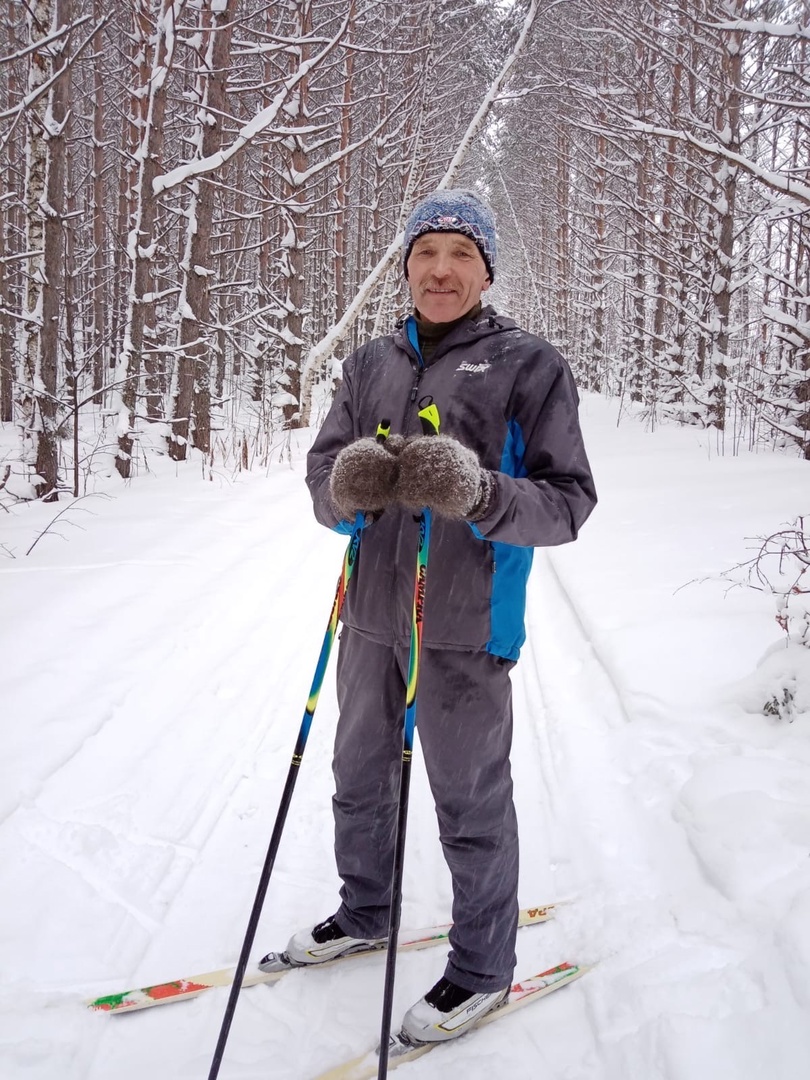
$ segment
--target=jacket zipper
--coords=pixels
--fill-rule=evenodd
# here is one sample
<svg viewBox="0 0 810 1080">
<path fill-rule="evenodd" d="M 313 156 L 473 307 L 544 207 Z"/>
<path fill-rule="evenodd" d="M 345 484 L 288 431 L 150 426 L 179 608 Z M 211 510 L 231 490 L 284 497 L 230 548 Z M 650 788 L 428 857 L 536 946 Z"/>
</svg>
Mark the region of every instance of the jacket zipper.
<svg viewBox="0 0 810 1080">
<path fill-rule="evenodd" d="M 407 434 L 409 424 L 413 405 L 417 400 L 420 383 L 424 369 L 421 367 L 415 369 L 415 377 L 405 409 L 402 426 L 402 430 L 403 434 Z"/>
<path fill-rule="evenodd" d="M 424 363 L 419 345 L 415 322 L 410 315 L 406 325 L 406 336 L 417 357 L 417 365 L 411 364 L 415 376 L 405 410 L 402 427 L 402 434 L 406 435 L 407 433 L 413 405 L 417 400 L 420 382 L 424 371 Z"/>
</svg>

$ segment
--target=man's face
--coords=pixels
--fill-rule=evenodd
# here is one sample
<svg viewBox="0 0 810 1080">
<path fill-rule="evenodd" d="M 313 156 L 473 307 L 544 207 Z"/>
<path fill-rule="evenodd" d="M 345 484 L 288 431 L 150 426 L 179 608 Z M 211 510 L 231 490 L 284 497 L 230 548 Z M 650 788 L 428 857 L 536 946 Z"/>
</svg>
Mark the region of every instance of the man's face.
<svg viewBox="0 0 810 1080">
<path fill-rule="evenodd" d="M 437 323 L 449 322 L 461 317 L 476 304 L 490 284 L 487 268 L 479 248 L 469 237 L 455 233 L 436 232 L 422 235 L 415 241 L 407 262 L 408 280 L 414 305 L 426 320 Z"/>
</svg>

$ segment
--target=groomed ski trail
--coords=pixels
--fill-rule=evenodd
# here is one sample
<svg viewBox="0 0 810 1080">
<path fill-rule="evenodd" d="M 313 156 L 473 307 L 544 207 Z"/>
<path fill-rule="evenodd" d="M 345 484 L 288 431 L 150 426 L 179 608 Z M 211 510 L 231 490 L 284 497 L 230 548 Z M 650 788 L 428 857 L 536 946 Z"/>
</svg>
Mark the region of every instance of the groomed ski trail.
<svg viewBox="0 0 810 1080">
<path fill-rule="evenodd" d="M 553 551 L 538 551 L 530 586 L 528 647 L 516 675 L 523 715 L 534 727 L 546 788 L 548 823 L 556 870 L 553 893 L 577 895 L 578 902 L 560 910 L 558 923 L 572 954 L 584 963 L 598 963 L 598 969 L 582 982 L 593 1049 L 590 1062 L 574 1053 L 561 1075 L 591 1080 L 718 1080 L 716 1061 L 727 1062 L 722 1080 L 755 1080 L 767 1071 L 783 1080 L 801 1080 L 794 1056 L 780 1061 L 780 1040 L 773 1032 L 801 1023 L 802 1013 L 778 954 L 762 949 L 761 927 L 749 925 L 706 874 L 679 815 L 680 790 L 689 776 L 694 743 L 683 740 L 664 703 L 648 694 L 634 694 L 614 661 L 608 662 L 589 626 L 588 604 L 572 598 L 565 581 L 575 579 L 575 559 L 563 560 Z"/>
<path fill-rule="evenodd" d="M 0 828 L 0 854 L 14 870 L 4 884 L 8 911 L 26 897 L 26 923 L 5 936 L 12 979 L 3 990 L 0 1055 L 3 1080 L 52 1080 L 55 1061 L 63 1080 L 149 1077 L 197 1080 L 206 1073 L 225 1004 L 224 992 L 117 1022 L 84 1011 L 84 997 L 236 961 L 347 541 L 313 523 L 300 459 L 271 478 L 249 477 L 222 496 L 178 480 L 152 497 L 143 485 L 98 514 L 85 555 L 81 541 L 39 561 L 3 567 L 4 602 L 15 627 L 28 610 L 27 586 L 39 573 L 54 583 L 39 643 L 55 663 L 34 677 L 28 653 L 7 651 L 9 699 L 22 719 L 32 684 L 55 719 L 17 790 L 0 790 L 10 816 Z M 540 1005 L 404 1067 L 403 1080 L 492 1080 L 523 1073 L 566 1080 L 806 1080 L 810 1035 L 801 996 L 802 957 L 789 969 L 807 924 L 798 905 L 779 924 L 770 906 L 734 902 L 709 857 L 726 833 L 699 833 L 707 814 L 689 814 L 715 773 L 703 761 L 737 764 L 737 743 L 702 716 L 685 725 L 670 694 L 638 689 L 640 659 L 615 645 L 584 589 L 576 565 L 602 575 L 604 555 L 578 546 L 538 553 L 530 585 L 529 641 L 513 676 L 515 707 L 513 770 L 521 836 L 521 900 L 567 900 L 550 924 L 518 935 L 518 970 L 539 970 L 563 957 L 596 965 L 586 978 Z M 305 1080 L 366 1046 L 378 1031 L 383 969 L 371 958 L 349 971 L 293 973 L 276 987 L 257 988 L 240 1000 L 221 1077 L 230 1080 Z M 291 931 L 334 910 L 338 884 L 332 858 L 330 758 L 336 710 L 330 669 L 256 941 L 255 956 L 285 943 Z M 418 744 L 418 724 L 402 925 L 421 926 L 450 915 L 450 890 Z M 404 957 L 397 974 L 396 1017 L 442 973 L 441 951 Z M 608 527 L 593 525 L 620 552 L 622 502 Z M 84 586 L 109 582 L 115 588 L 83 610 Z M 648 560 L 657 558 L 654 533 L 643 534 Z M 18 636 L 31 646 L 34 614 Z M 686 793 L 700 766 L 703 789 Z"/>
<path fill-rule="evenodd" d="M 45 917 L 54 892 L 67 884 L 87 897 L 81 923 L 97 919 L 98 959 L 126 978 L 142 971 L 147 978 L 205 960 L 230 960 L 238 948 L 278 799 L 308 691 L 307 652 L 313 669 L 329 613 L 345 541 L 324 533 L 322 547 L 308 540 L 317 531 L 298 470 L 267 486 L 252 480 L 244 498 L 214 495 L 204 520 L 210 532 L 191 532 L 181 513 L 150 546 L 137 544 L 137 526 L 121 539 L 122 561 L 134 568 L 132 590 L 109 601 L 119 615 L 101 649 L 63 673 L 59 693 L 53 692 L 54 724 L 80 736 L 74 743 L 44 744 L 40 770 L 25 783 L 0 828 L 0 852 L 25 844 L 29 854 L 14 883 L 33 899 L 31 913 L 59 966 L 88 971 L 77 992 L 111 983 L 92 975 L 94 957 L 74 953 L 73 939 Z M 119 1041 L 101 1026 L 91 1032 L 77 1016 L 86 1036 L 70 1055 L 65 1074 L 80 1079 L 109 1075 L 120 1052 Z M 41 569 L 54 579 L 54 606 L 63 628 L 81 622 L 81 570 Z M 20 1033 L 38 1029 L 36 996 L 26 991 L 3 997 Z M 244 834 L 244 879 L 223 878 L 221 867 L 229 865 L 235 827 Z M 289 847 L 305 849 L 314 824 L 302 807 L 288 834 Z M 60 1010 L 76 1007 L 69 987 L 39 973 L 38 993 L 61 996 Z M 324 581 L 318 611 L 299 601 L 302 579 Z M 108 685 L 97 709 L 95 687 L 110 669 L 122 688 L 112 710 Z M 155 1049 L 139 1035 L 133 1040 L 132 1057 L 142 1053 L 146 1072 L 155 1070 Z M 112 519 L 133 512 L 124 499 L 105 509 Z M 60 721 L 83 711 L 87 719 L 68 728 Z M 282 856 L 276 876 L 280 885 L 287 870 Z M 14 585 L 25 576 L 3 567 Z M 165 568 L 158 584 L 150 575 L 156 566 Z M 328 758 L 318 780 L 328 786 Z M 180 1059 L 190 1057 L 188 1045 L 179 1046 Z M 178 559 L 159 558 L 167 546 Z M 194 1052 L 208 1040 L 201 1030 Z M 305 876 L 297 874 L 297 887 L 306 888 Z M 125 612 L 134 613 L 130 634 Z"/>
</svg>

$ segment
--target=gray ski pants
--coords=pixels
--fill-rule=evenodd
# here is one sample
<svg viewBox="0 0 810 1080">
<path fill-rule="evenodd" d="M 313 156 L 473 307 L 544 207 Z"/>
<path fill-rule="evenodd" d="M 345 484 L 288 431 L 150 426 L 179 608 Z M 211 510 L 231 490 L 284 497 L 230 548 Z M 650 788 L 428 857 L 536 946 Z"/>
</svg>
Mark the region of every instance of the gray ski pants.
<svg viewBox="0 0 810 1080">
<path fill-rule="evenodd" d="M 436 808 L 442 845 L 453 883 L 453 922 L 446 976 L 465 989 L 477 992 L 498 990 L 509 985 L 514 971 L 518 905 L 518 840 L 509 757 L 512 733 L 510 661 L 482 652 L 423 649 L 421 662 L 416 727 Z M 387 936 L 401 757 L 408 649 L 383 646 L 345 627 L 341 635 L 337 672 L 339 712 L 333 767 L 337 790 L 333 801 L 337 868 L 343 883 L 338 922 L 350 936 L 381 937 Z"/>
</svg>

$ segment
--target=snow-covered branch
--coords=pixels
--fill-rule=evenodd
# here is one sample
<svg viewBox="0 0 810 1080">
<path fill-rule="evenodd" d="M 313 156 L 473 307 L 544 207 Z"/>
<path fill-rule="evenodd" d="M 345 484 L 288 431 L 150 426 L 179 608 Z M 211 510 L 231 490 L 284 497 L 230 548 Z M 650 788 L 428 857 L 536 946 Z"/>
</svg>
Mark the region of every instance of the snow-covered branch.
<svg viewBox="0 0 810 1080">
<path fill-rule="evenodd" d="M 798 200 L 810 207 L 810 185 L 793 179 L 784 174 L 765 167 L 753 160 L 732 150 L 721 141 L 701 139 L 684 129 L 666 127 L 641 121 L 629 115 L 626 119 L 628 127 L 638 132 L 687 143 L 708 154 L 739 166 L 747 173 L 766 186 Z"/>
<path fill-rule="evenodd" d="M 310 351 L 302 371 L 302 398 L 301 407 L 302 423 L 307 426 L 311 411 L 311 398 L 316 372 L 350 331 L 355 321 L 368 302 L 373 292 L 402 248 L 405 232 L 400 232 L 365 280 L 341 319 Z M 537 14 L 537 0 L 532 0 L 517 42 L 490 86 L 461 140 L 438 188 L 445 189 L 450 187 L 476 136 L 482 128 L 503 86 L 525 45 Z M 548 10 L 571 0 L 555 0 Z"/>
<path fill-rule="evenodd" d="M 334 49 L 340 42 L 346 31 L 350 19 L 347 13 L 339 30 L 321 51 L 309 60 L 302 63 L 293 75 L 286 79 L 270 105 L 263 109 L 247 124 L 243 126 L 236 139 L 227 147 L 207 157 L 193 160 L 153 179 L 153 192 L 158 195 L 195 177 L 213 172 L 235 156 L 257 136 L 272 126 L 290 95 L 295 89 Z"/>
<path fill-rule="evenodd" d="M 537 14 L 538 0 L 532 0 L 526 15 L 522 29 L 515 46 L 488 90 L 457 149 L 455 154 L 439 186 L 440 189 L 450 188 L 468 152 L 472 142 L 483 126 L 490 112 L 524 47 L 533 26 Z M 572 0 L 556 0 L 543 12 L 546 14 L 559 5 L 572 2 Z"/>
<path fill-rule="evenodd" d="M 20 100 L 15 106 L 0 113 L 0 121 L 6 120 L 31 108 L 43 95 L 47 94 L 61 76 L 64 69 L 60 68 L 57 72 Z M 90 33 L 78 47 L 67 61 L 68 65 L 73 64 L 88 46 L 97 32 L 113 17 L 109 14 L 96 24 Z M 54 37 L 58 41 L 65 34 L 69 33 L 86 23 L 92 17 L 87 14 L 62 30 Z M 44 39 L 29 48 L 26 52 L 39 51 L 45 41 L 54 39 L 53 34 L 51 39 Z"/>
<path fill-rule="evenodd" d="M 331 168 L 369 142 L 380 132 L 387 122 L 388 118 L 384 117 L 373 129 L 351 145 L 345 147 L 300 173 L 290 171 L 285 174 L 288 182 L 297 187 L 301 187 L 308 183 L 311 179 L 327 169 Z"/>
</svg>

